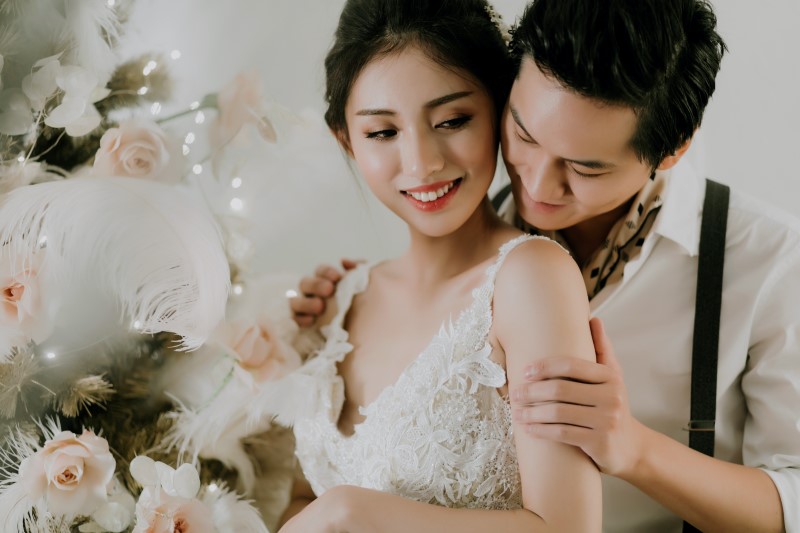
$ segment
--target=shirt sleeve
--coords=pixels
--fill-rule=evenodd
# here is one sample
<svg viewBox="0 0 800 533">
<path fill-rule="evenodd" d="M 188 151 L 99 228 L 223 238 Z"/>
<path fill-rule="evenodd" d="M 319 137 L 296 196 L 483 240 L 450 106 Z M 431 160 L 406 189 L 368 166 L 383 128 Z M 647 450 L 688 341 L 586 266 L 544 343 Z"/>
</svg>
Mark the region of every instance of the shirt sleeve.
<svg viewBox="0 0 800 533">
<path fill-rule="evenodd" d="M 774 482 L 780 495 L 786 533 L 800 533 L 800 250 L 796 248 L 784 260 L 776 261 L 776 265 L 760 291 L 754 317 L 748 361 L 742 380 L 742 387 L 748 410 L 744 431 L 743 461 L 745 465 L 763 469 Z"/>
</svg>

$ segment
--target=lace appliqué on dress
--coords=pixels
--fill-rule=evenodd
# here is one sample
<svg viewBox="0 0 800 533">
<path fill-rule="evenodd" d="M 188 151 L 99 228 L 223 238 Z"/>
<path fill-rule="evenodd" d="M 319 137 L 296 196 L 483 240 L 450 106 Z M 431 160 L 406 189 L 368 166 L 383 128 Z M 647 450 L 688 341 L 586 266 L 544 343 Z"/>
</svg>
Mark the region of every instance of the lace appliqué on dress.
<svg viewBox="0 0 800 533">
<path fill-rule="evenodd" d="M 349 484 L 388 492 L 419 501 L 450 507 L 494 509 L 521 508 L 520 480 L 512 431 L 510 406 L 496 390 L 506 384 L 505 370 L 490 358 L 492 348 L 487 339 L 492 323 L 492 302 L 495 277 L 507 254 L 520 243 L 539 237 L 522 235 L 506 243 L 500 248 L 497 259 L 487 270 L 485 282 L 473 291 L 473 301 L 455 321 L 444 324 L 429 344 L 403 372 L 396 383 L 384 389 L 372 403 L 360 411 L 366 418 L 354 427 L 354 434 L 348 437 L 341 434 L 337 426 L 344 400 L 344 382 L 337 372 L 337 365 L 352 348 L 342 324 L 354 296 L 367 287 L 370 268 L 362 265 L 341 281 L 337 294 L 338 314 L 323 331 L 328 341 L 317 356 L 298 370 L 316 381 L 316 403 L 315 413 L 295 421 L 296 453 L 306 477 L 317 495 L 340 484 Z"/>
</svg>

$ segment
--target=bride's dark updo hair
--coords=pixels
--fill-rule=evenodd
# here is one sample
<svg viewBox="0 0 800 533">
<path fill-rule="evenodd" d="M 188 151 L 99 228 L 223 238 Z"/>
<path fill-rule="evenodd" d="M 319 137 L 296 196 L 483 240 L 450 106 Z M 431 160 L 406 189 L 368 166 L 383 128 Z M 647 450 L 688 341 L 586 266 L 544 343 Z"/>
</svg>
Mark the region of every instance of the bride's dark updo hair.
<svg viewBox="0 0 800 533">
<path fill-rule="evenodd" d="M 489 13 L 488 4 L 485 0 L 348 0 L 343 8 L 336 31 L 334 43 L 325 60 L 326 80 L 325 98 L 328 105 L 325 118 L 330 129 L 339 136 L 346 138 L 345 106 L 356 79 L 367 64 L 374 59 L 397 53 L 412 45 L 418 48 L 432 60 L 444 67 L 468 73 L 484 86 L 492 100 L 498 117 L 505 105 L 513 75 L 508 49 L 500 31 Z"/>
</svg>

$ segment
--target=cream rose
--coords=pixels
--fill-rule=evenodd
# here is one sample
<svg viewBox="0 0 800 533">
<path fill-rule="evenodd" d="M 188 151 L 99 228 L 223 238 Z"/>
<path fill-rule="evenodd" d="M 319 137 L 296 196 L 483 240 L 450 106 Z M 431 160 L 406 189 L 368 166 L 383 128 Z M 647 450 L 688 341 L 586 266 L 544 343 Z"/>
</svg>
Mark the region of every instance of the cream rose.
<svg viewBox="0 0 800 533">
<path fill-rule="evenodd" d="M 177 142 L 167 136 L 155 122 L 137 119 L 121 123 L 118 127 L 107 130 L 100 140 L 100 147 L 96 153 L 92 171 L 93 175 L 133 177 L 173 183 L 182 180 L 185 160 Z"/>
<path fill-rule="evenodd" d="M 32 340 L 37 343 L 46 339 L 52 331 L 53 325 L 49 316 L 44 310 L 40 279 L 38 273 L 38 263 L 22 266 L 22 261 L 11 262 L 6 256 L 0 260 L 0 358 L 9 352 L 12 347 L 25 345 Z"/>
<path fill-rule="evenodd" d="M 224 323 L 218 331 L 218 340 L 228 354 L 237 360 L 236 374 L 246 382 L 259 383 L 280 378 L 301 365 L 300 355 L 279 335 L 276 327 L 266 319 L 241 320 Z"/>
<path fill-rule="evenodd" d="M 47 441 L 42 449 L 32 456 L 25 459 L 20 466 L 20 482 L 32 500 L 44 499 L 49 511 L 55 515 L 90 515 L 107 500 L 107 487 L 112 479 L 115 471 L 115 461 L 109 450 L 107 441 L 86 429 L 80 437 L 69 431 L 63 431 Z"/>
</svg>

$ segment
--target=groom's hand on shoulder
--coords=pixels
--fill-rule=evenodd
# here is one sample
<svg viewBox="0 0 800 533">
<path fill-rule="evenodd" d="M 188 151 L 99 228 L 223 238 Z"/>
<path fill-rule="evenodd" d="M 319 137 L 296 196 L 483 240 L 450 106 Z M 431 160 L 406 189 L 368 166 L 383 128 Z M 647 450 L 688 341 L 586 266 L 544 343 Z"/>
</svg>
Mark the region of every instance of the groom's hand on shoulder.
<svg viewBox="0 0 800 533">
<path fill-rule="evenodd" d="M 293 319 L 301 327 L 312 327 L 325 312 L 327 308 L 327 300 L 334 296 L 337 284 L 341 280 L 343 273 L 356 267 L 361 261 L 346 259 L 341 259 L 342 271 L 331 265 L 324 264 L 317 267 L 313 275 L 304 277 L 300 281 L 298 295 L 289 299 Z"/>
</svg>

